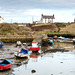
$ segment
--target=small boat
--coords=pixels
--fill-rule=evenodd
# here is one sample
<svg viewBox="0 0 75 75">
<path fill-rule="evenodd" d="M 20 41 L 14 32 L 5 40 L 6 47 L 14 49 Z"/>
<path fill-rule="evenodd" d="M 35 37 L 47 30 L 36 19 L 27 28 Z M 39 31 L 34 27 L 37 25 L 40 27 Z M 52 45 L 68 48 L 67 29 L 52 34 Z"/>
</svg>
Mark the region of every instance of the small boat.
<svg viewBox="0 0 75 75">
<path fill-rule="evenodd" d="M 53 39 L 57 39 L 59 37 L 55 36 L 54 35 Z"/>
<path fill-rule="evenodd" d="M 2 41 L 0 43 L 0 47 L 3 47 L 4 45 Z"/>
<path fill-rule="evenodd" d="M 75 38 L 71 39 L 73 40 L 73 44 L 75 45 Z"/>
<path fill-rule="evenodd" d="M 22 45 L 21 41 L 17 41 L 16 46 L 21 46 Z"/>
<path fill-rule="evenodd" d="M 0 62 L 0 71 L 2 71 L 10 69 L 11 67 L 12 62 L 8 60 L 2 60 L 4 61 Z"/>
<path fill-rule="evenodd" d="M 20 52 L 15 53 L 15 56 L 18 58 L 28 58 L 28 50 L 22 48 L 20 51 Z"/>
<path fill-rule="evenodd" d="M 32 47 L 30 47 L 30 50 L 33 51 L 39 51 L 40 50 L 40 46 L 37 45 L 37 42 L 32 42 Z"/>
<path fill-rule="evenodd" d="M 48 37 L 48 39 L 52 39 L 52 37 Z"/>
<path fill-rule="evenodd" d="M 50 44 L 53 45 L 54 41 L 53 43 L 53 40 L 50 40 Z"/>
</svg>

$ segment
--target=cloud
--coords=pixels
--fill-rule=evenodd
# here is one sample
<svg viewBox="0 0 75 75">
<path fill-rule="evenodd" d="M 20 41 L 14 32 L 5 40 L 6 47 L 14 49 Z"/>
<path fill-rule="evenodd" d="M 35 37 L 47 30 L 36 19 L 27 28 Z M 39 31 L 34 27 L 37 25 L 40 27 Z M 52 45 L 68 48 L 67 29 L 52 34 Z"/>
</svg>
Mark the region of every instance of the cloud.
<svg viewBox="0 0 75 75">
<path fill-rule="evenodd" d="M 25 10 L 30 9 L 74 9 L 75 5 L 75 0 L 39 0 L 41 1 L 37 0 L 2 0 L 0 3 L 1 6 L 5 8 L 10 10 L 11 9 L 20 9 L 24 10 L 25 8 Z"/>
<path fill-rule="evenodd" d="M 55 19 L 54 22 L 69 22 L 73 21 L 74 17 L 73 12 L 75 12 L 75 10 L 68 10 L 64 9 L 66 10 L 61 10 L 60 12 L 60 10 L 46 9 L 32 9 L 24 10 L 20 10 L 16 9 L 18 10 L 14 9 L 9 10 L 11 11 L 6 11 L 2 10 L 0 14 L 4 19 L 5 22 L 11 22 L 11 18 L 12 20 L 12 22 L 21 22 L 28 23 L 28 22 L 32 23 L 32 16 L 35 22 L 36 21 L 41 19 L 41 14 L 48 15 L 53 15 L 54 14 L 55 15 Z"/>
<path fill-rule="evenodd" d="M 10 14 L 11 12 L 4 11 L 0 11 L 0 14 Z"/>
<path fill-rule="evenodd" d="M 65 22 L 70 21 L 74 20 L 72 18 L 74 17 L 75 13 L 73 13 L 75 9 L 75 0 L 39 0 L 41 1 L 37 0 L 1 0 L 0 3 L 0 15 L 6 20 L 4 21 L 8 21 L 9 22 L 12 18 L 13 20 L 13 22 L 32 22 L 32 17 L 34 17 L 34 20 L 40 20 L 41 15 L 42 13 L 46 15 L 51 15 L 55 14 L 55 21 L 67 21 Z"/>
<path fill-rule="evenodd" d="M 71 14 L 74 16 L 75 16 L 75 13 Z"/>
</svg>

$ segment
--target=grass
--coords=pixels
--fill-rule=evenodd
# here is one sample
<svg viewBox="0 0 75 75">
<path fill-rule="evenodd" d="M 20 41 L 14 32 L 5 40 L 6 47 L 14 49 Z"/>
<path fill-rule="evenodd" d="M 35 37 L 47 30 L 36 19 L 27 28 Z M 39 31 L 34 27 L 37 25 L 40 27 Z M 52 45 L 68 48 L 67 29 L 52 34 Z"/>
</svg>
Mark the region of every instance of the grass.
<svg viewBox="0 0 75 75">
<path fill-rule="evenodd" d="M 75 23 L 72 23 L 72 24 L 65 26 L 67 27 L 61 28 L 60 32 L 61 31 L 66 32 L 64 31 L 71 33 L 71 34 L 75 34 Z"/>
<path fill-rule="evenodd" d="M 0 35 L 6 35 L 4 36 L 10 35 L 8 36 L 15 35 L 26 35 L 30 34 L 31 30 L 29 27 L 21 26 L 16 25 L 18 24 L 11 24 L 7 23 L 3 23 L 1 24 L 0 25 Z"/>
<path fill-rule="evenodd" d="M 43 24 L 39 24 L 32 26 L 33 27 L 34 27 L 35 30 L 36 30 L 35 27 L 39 30 L 38 31 L 34 31 L 31 29 L 31 27 L 19 26 L 17 25 L 19 24 L 13 23 L 15 24 L 3 23 L 4 24 L 0 24 L 0 39 L 7 42 L 13 42 L 14 40 L 14 42 L 18 40 L 24 41 L 25 39 L 29 40 L 29 37 L 31 42 L 31 38 L 32 39 L 36 38 L 34 39 L 37 40 L 41 37 L 46 37 L 48 33 L 49 35 L 50 33 L 50 36 L 58 35 L 61 36 L 75 36 L 75 23 L 53 23 Z M 40 30 L 42 27 L 43 29 L 40 31 Z"/>
</svg>

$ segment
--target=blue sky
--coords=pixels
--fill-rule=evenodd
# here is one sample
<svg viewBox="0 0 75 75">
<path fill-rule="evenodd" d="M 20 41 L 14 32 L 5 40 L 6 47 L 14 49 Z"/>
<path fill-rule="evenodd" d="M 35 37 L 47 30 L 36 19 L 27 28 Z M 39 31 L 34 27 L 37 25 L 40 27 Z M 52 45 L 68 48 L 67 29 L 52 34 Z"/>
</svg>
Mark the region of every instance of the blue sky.
<svg viewBox="0 0 75 75">
<path fill-rule="evenodd" d="M 41 14 L 48 15 L 53 15 L 53 14 L 55 15 L 55 19 L 54 22 L 73 22 L 75 17 L 75 0 L 39 0 L 41 1 L 37 0 L 0 0 L 0 16 L 1 16 L 3 17 L 5 22 L 9 22 L 10 23 L 12 19 L 12 22 L 27 23 L 29 22 L 30 24 L 32 21 L 32 16 L 35 22 L 35 20 L 40 20 L 41 16 Z"/>
</svg>

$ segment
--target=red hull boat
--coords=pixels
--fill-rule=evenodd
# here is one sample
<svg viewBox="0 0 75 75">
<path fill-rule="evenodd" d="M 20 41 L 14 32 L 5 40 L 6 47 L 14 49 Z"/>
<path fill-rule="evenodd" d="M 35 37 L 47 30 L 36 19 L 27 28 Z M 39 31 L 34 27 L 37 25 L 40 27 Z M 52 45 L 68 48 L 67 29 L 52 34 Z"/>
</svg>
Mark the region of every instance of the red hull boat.
<svg viewBox="0 0 75 75">
<path fill-rule="evenodd" d="M 32 47 L 29 49 L 32 51 L 39 51 L 40 49 L 40 48 L 37 44 L 37 42 L 32 42 Z"/>
<path fill-rule="evenodd" d="M 3 60 L 0 64 L 0 71 L 7 70 L 11 68 L 11 62 L 8 60 Z"/>
</svg>

